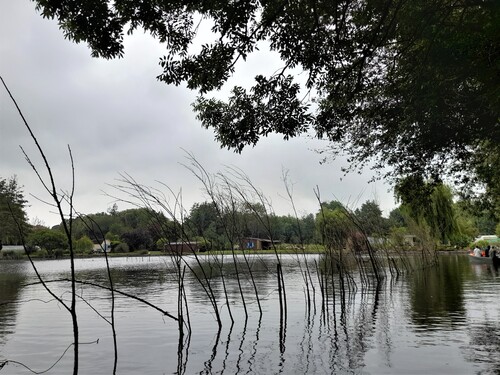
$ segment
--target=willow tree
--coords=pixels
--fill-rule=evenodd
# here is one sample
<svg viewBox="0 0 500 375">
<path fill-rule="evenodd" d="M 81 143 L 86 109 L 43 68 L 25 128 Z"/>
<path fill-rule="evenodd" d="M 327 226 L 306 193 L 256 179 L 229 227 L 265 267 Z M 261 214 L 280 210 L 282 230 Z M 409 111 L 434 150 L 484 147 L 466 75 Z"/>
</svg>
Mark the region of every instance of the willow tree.
<svg viewBox="0 0 500 375">
<path fill-rule="evenodd" d="M 316 215 L 316 229 L 321 237 L 322 243 L 330 249 L 337 250 L 341 250 L 345 248 L 348 240 L 355 230 L 355 227 L 352 220 L 349 216 L 347 210 L 343 205 L 336 201 L 322 203 L 319 211 Z"/>
<path fill-rule="evenodd" d="M 397 199 L 401 201 L 401 209 L 419 225 L 428 227 L 432 237 L 444 244 L 448 243 L 452 236 L 458 232 L 458 227 L 453 206 L 453 196 L 450 187 L 440 182 L 436 183 L 425 181 L 418 175 L 405 178 L 396 185 L 395 191 Z"/>
<path fill-rule="evenodd" d="M 329 142 L 331 154 L 348 153 L 350 164 L 347 169 L 358 168 L 374 161 L 375 169 L 390 166 L 386 176 L 398 177 L 418 173 L 427 178 L 445 173 L 464 179 L 473 174 L 481 178 L 479 182 L 490 183 L 477 173 L 479 149 L 486 143 L 495 145 L 500 143 L 498 79 L 499 75 L 500 2 L 496 0 L 383 0 L 223 1 L 189 0 L 158 1 L 98 0 L 80 2 L 69 0 L 34 0 L 43 17 L 57 19 L 65 37 L 76 42 L 87 42 L 93 56 L 108 58 L 122 57 L 124 53 L 124 35 L 138 29 L 146 31 L 164 45 L 166 52 L 159 60 L 160 70 L 157 79 L 169 84 L 184 85 L 201 94 L 193 105 L 203 126 L 213 129 L 220 144 L 238 152 L 271 133 L 281 134 L 286 139 L 311 131 Z M 282 59 L 282 70 L 257 74 L 252 87 L 235 86 L 225 100 L 215 99 L 210 92 L 220 89 L 235 72 L 236 66 L 255 51 L 268 49 Z M 207 23 L 213 33 L 203 33 L 203 43 L 197 37 L 201 22 Z"/>
</svg>

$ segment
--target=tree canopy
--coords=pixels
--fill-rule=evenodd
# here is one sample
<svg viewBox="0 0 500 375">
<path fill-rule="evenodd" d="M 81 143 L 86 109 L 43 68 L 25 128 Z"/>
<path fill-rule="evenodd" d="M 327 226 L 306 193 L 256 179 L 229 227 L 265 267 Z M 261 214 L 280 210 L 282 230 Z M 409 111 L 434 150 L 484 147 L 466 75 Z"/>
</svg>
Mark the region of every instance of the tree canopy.
<svg viewBox="0 0 500 375">
<path fill-rule="evenodd" d="M 490 172 L 477 173 L 486 158 L 499 153 L 500 136 L 499 117 L 499 73 L 500 3 L 496 0 L 406 0 L 258 1 L 127 1 L 123 0 L 105 1 L 35 0 L 38 9 L 44 17 L 57 19 L 66 37 L 76 42 L 87 42 L 93 56 L 108 58 L 123 57 L 123 36 L 139 28 L 150 33 L 166 47 L 166 54 L 160 58 L 161 71 L 157 78 L 169 84 L 184 84 L 201 94 L 193 105 L 203 126 L 214 129 L 221 146 L 239 151 L 271 133 L 281 134 L 286 139 L 311 130 L 319 137 L 330 141 L 332 155 L 346 152 L 350 157 L 348 170 L 375 161 L 375 167 L 391 166 L 389 174 L 395 177 L 418 174 L 430 177 L 446 172 L 465 180 L 472 173 L 484 183 L 491 183 Z M 279 55 L 284 68 L 274 73 L 257 75 L 252 88 L 234 87 L 226 101 L 210 97 L 210 92 L 221 88 L 234 73 L 237 61 L 245 60 L 254 50 L 268 48 Z M 201 45 L 197 38 L 200 22 L 210 23 L 212 40 Z M 305 83 L 297 79 L 297 71 L 306 78 Z"/>
<path fill-rule="evenodd" d="M 395 190 L 397 198 L 402 202 L 401 209 L 419 225 L 428 228 L 431 235 L 445 245 L 452 237 L 458 233 L 459 229 L 457 222 L 457 218 L 454 211 L 451 188 L 441 183 L 431 183 L 415 177 L 409 177 L 400 181 Z"/>
<path fill-rule="evenodd" d="M 28 218 L 25 210 L 27 202 L 24 197 L 21 187 L 18 184 L 17 179 L 14 175 L 12 178 L 6 179 L 0 177 L 0 244 L 21 244 L 21 236 L 28 228 Z"/>
<path fill-rule="evenodd" d="M 379 236 L 387 234 L 389 229 L 389 224 L 387 219 L 383 218 L 381 210 L 379 206 L 374 200 L 369 200 L 362 204 L 360 208 L 355 210 L 355 215 L 361 226 L 367 235 L 377 235 Z"/>
<path fill-rule="evenodd" d="M 327 246 L 332 246 L 340 249 L 344 248 L 350 235 L 356 229 L 352 219 L 349 216 L 349 212 L 339 201 L 331 201 L 329 202 L 323 202 L 320 209 L 316 215 L 316 229 L 321 238 L 322 243 Z"/>
<path fill-rule="evenodd" d="M 27 241 L 29 246 L 38 246 L 43 249 L 47 250 L 51 252 L 58 249 L 65 250 L 68 246 L 68 242 L 66 237 L 64 233 L 60 231 L 46 228 L 43 228 L 38 230 L 33 231 L 29 236 Z"/>
</svg>

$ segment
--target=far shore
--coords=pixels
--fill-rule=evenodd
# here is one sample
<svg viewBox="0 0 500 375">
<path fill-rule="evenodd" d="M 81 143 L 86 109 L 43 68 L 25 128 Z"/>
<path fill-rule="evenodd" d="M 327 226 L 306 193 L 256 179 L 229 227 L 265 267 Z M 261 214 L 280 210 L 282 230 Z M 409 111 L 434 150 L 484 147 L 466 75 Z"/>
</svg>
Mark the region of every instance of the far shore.
<svg viewBox="0 0 500 375">
<path fill-rule="evenodd" d="M 200 256 L 231 255 L 272 255 L 276 254 L 281 255 L 323 254 L 325 251 L 322 247 L 316 248 L 294 249 L 246 250 L 248 251 L 237 250 L 231 251 L 232 250 L 197 252 L 195 253 L 190 252 L 186 252 L 181 255 L 185 256 L 191 256 L 196 255 Z M 107 253 L 108 258 L 146 257 L 152 257 L 173 256 L 177 254 L 171 252 L 139 250 L 139 251 L 123 253 Z M 22 251 L 11 252 L 7 255 L 0 249 L 0 261 L 19 260 L 28 260 L 28 256 Z M 35 253 L 30 255 L 34 261 L 46 260 L 70 259 L 68 252 L 57 256 L 42 256 Z M 85 254 L 75 254 L 74 259 L 105 258 L 105 253 L 87 253 Z M 469 249 L 437 249 L 438 254 L 465 254 L 469 252 Z M 413 253 L 418 254 L 420 250 L 406 249 L 403 252 L 408 255 Z M 392 254 L 399 255 L 399 253 L 391 251 Z"/>
</svg>

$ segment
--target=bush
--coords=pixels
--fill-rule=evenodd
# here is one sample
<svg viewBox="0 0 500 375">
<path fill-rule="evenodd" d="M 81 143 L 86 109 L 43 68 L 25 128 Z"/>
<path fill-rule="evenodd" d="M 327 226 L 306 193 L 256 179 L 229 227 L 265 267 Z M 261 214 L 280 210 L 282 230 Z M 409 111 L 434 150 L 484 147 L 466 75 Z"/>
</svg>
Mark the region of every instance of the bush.
<svg viewBox="0 0 500 375">
<path fill-rule="evenodd" d="M 204 252 L 212 250 L 212 247 L 210 242 L 209 242 L 207 238 L 199 236 L 195 237 L 192 240 L 198 243 L 199 250 L 200 252 Z"/>
<path fill-rule="evenodd" d="M 4 259 L 21 259 L 21 253 L 11 250 L 6 250 L 0 253 Z"/>
<path fill-rule="evenodd" d="M 114 250 L 117 246 L 121 244 L 122 242 L 116 240 L 112 240 L 110 243 L 110 248 L 111 250 L 109 251 L 114 252 Z"/>
<path fill-rule="evenodd" d="M 55 250 L 61 248 L 67 248 L 68 244 L 65 234 L 61 232 L 56 230 L 46 229 L 41 229 L 33 232 L 29 235 L 27 241 L 29 246 L 38 246 L 45 249 L 49 251 Z"/>
<path fill-rule="evenodd" d="M 454 234 L 450 240 L 451 245 L 461 248 L 466 248 L 470 243 L 470 237 L 466 235 L 460 234 Z"/>
<path fill-rule="evenodd" d="M 75 242 L 75 252 L 78 253 L 87 253 L 92 252 L 93 248 L 93 243 L 91 239 L 87 236 L 83 236 Z"/>
<path fill-rule="evenodd" d="M 160 251 L 165 251 L 166 248 L 169 242 L 166 238 L 161 238 L 157 240 L 155 244 L 156 248 Z"/>
<path fill-rule="evenodd" d="M 31 255 L 32 254 L 40 250 L 41 249 L 37 246 L 27 245 L 25 247 L 25 252 Z"/>
<path fill-rule="evenodd" d="M 129 247 L 127 243 L 121 242 L 112 248 L 112 252 L 115 253 L 127 253 L 130 251 Z"/>
<path fill-rule="evenodd" d="M 476 242 L 471 244 L 470 247 L 472 248 L 476 246 L 477 246 L 482 249 L 485 248 L 489 245 L 489 242 L 485 240 L 480 240 Z"/>
<path fill-rule="evenodd" d="M 142 228 L 138 228 L 124 233 L 121 236 L 122 241 L 126 242 L 130 248 L 131 251 L 139 250 L 144 248 L 149 249 L 153 243 L 153 240 L 150 234 L 146 229 Z"/>
<path fill-rule="evenodd" d="M 39 250 L 32 254 L 32 257 L 35 258 L 47 258 L 49 255 L 48 251 L 44 249 L 40 250 Z"/>
</svg>

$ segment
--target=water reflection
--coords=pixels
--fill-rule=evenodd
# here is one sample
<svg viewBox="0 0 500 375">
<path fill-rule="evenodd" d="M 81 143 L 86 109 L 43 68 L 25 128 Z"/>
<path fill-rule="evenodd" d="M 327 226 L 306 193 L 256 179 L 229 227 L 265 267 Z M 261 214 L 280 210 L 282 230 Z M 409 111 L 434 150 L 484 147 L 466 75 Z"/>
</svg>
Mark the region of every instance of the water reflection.
<svg viewBox="0 0 500 375">
<path fill-rule="evenodd" d="M 187 271 L 185 280 L 186 304 L 192 330 L 180 337 L 176 322 L 166 318 L 154 310 L 123 297 L 117 300 L 118 338 L 118 373 L 239 374 L 408 373 L 495 373 L 500 364 L 496 354 L 500 349 L 497 293 L 500 283 L 497 271 L 487 265 L 477 269 L 470 265 L 466 257 L 441 256 L 439 268 L 419 270 L 400 278 L 388 278 L 382 283 L 341 291 L 336 284 L 332 289 L 332 276 L 312 274 L 309 282 L 314 283 L 316 298 L 309 296 L 297 258 L 282 258 L 288 305 L 287 324 L 280 324 L 280 313 L 276 259 L 272 257 L 256 257 L 251 259 L 252 281 L 246 263 L 240 259 L 236 267 L 240 267 L 239 284 L 234 263 L 227 261 L 221 263 L 210 259 L 200 264 L 191 259 L 185 260 L 195 273 L 202 274 L 202 266 L 209 279 L 200 281 L 213 287 L 223 325 L 219 329 L 209 297 L 195 277 Z M 53 335 L 55 326 L 60 334 L 71 326 L 61 326 L 61 310 L 55 303 L 37 311 L 35 320 L 22 296 L 22 286 L 33 279 L 24 268 L 0 273 L 0 298 L 15 303 L 0 306 L 0 358 L 6 352 L 16 360 L 18 353 L 37 353 L 41 348 L 35 344 L 46 336 L 52 339 L 46 346 L 46 352 L 53 352 L 60 335 Z M 116 288 L 137 295 L 174 313 L 178 307 L 176 266 L 165 259 L 112 260 L 112 275 Z M 112 352 L 109 327 L 89 308 L 80 303 L 78 312 L 84 341 L 100 339 L 99 344 L 82 348 L 82 373 L 111 373 Z M 100 312 L 109 312 L 109 291 L 82 284 L 80 291 Z M 106 284 L 107 280 L 103 267 L 89 261 L 79 263 L 78 279 Z M 40 265 L 42 272 L 54 279 L 65 276 L 67 263 L 48 262 Z M 66 374 L 70 359 L 51 370 L 55 374 Z M 31 286 L 26 288 L 30 295 L 46 296 L 42 290 Z M 15 374 L 17 369 L 8 365 L 1 369 L 1 375 Z M 65 293 L 67 285 L 53 284 L 57 295 Z M 240 297 L 239 285 L 244 291 L 247 311 L 246 315 Z M 256 285 L 263 312 L 259 313 L 253 281 Z M 42 359 L 33 355 L 37 369 L 44 369 Z M 320 283 L 326 286 L 327 299 L 320 296 Z M 476 285 L 483 285 L 480 293 L 476 293 Z M 311 264 L 320 258 L 310 257 Z"/>
<path fill-rule="evenodd" d="M 421 328 L 426 331 L 437 329 L 453 329 L 458 324 L 463 324 L 465 320 L 464 292 L 463 285 L 464 280 L 470 273 L 470 266 L 468 261 L 465 257 L 455 256 L 442 256 L 439 267 L 435 267 L 418 270 L 408 278 L 411 290 L 411 318 L 417 329 Z"/>
<path fill-rule="evenodd" d="M 20 295 L 22 287 L 26 279 L 23 269 L 24 265 L 18 262 L 2 261 L 0 264 L 0 346 L 5 343 L 9 335 L 14 333 Z"/>
<path fill-rule="evenodd" d="M 197 276 L 187 280 L 190 290 L 193 295 L 202 299 L 204 292 L 200 287 L 200 281 L 203 283 L 209 283 L 212 288 L 217 299 L 222 299 L 224 291 L 222 284 L 222 277 L 230 282 L 227 285 L 226 291 L 230 299 L 240 299 L 240 285 L 236 282 L 239 278 L 241 282 L 241 286 L 246 298 L 251 298 L 250 303 L 255 300 L 254 289 L 250 275 L 251 272 L 253 279 L 258 286 L 259 296 L 265 296 L 270 292 L 269 289 L 276 285 L 277 275 L 275 271 L 271 269 L 272 260 L 268 257 L 255 257 L 247 264 L 243 257 L 238 257 L 236 263 L 231 259 L 227 259 L 223 262 L 219 261 L 214 261 L 214 257 L 202 257 L 203 264 L 201 265 L 191 260 L 190 270 Z M 206 274 L 208 280 L 204 279 Z"/>
<path fill-rule="evenodd" d="M 470 328 L 470 342 L 464 349 L 469 361 L 479 363 L 486 364 L 486 368 L 485 373 L 500 374 L 500 359 L 499 355 L 500 351 L 500 326 L 498 322 L 490 321 L 484 321 L 483 324 L 475 325 Z"/>
</svg>

